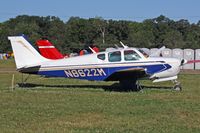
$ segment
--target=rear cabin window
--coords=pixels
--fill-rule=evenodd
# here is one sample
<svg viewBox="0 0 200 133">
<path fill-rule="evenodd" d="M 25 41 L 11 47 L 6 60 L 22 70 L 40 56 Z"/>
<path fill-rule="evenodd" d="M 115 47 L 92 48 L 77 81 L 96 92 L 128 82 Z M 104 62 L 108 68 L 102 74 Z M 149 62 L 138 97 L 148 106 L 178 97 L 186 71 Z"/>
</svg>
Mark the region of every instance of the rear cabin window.
<svg viewBox="0 0 200 133">
<path fill-rule="evenodd" d="M 119 51 L 114 51 L 116 52 L 112 52 L 108 53 L 108 58 L 109 62 L 117 62 L 121 61 L 121 52 Z"/>
<path fill-rule="evenodd" d="M 105 54 L 101 54 L 97 55 L 97 58 L 101 60 L 105 60 Z"/>
<path fill-rule="evenodd" d="M 131 50 L 125 50 L 124 53 L 124 60 L 126 61 L 130 61 L 139 60 L 141 58 L 135 51 Z"/>
</svg>

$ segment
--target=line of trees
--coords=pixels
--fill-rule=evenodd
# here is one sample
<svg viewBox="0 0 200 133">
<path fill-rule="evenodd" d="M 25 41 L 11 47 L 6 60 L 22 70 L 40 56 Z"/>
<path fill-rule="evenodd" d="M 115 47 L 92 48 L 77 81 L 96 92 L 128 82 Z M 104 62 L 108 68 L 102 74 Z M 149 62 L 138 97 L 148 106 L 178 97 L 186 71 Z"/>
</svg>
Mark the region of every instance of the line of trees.
<svg viewBox="0 0 200 133">
<path fill-rule="evenodd" d="M 183 19 L 176 21 L 170 19 L 162 15 L 156 18 L 144 20 L 143 22 L 139 22 L 119 20 L 120 21 L 112 20 L 105 20 L 99 17 L 87 19 L 76 17 L 72 17 L 66 22 L 60 20 L 60 18 L 53 16 L 42 17 L 38 16 L 31 16 L 23 15 L 12 18 L 7 21 L 0 23 L 0 52 L 7 52 L 11 51 L 11 47 L 9 41 L 7 40 L 7 36 L 24 34 L 28 37 L 30 42 L 34 45 L 36 40 L 46 37 L 63 53 L 68 53 L 73 51 L 77 51 L 91 44 L 95 44 L 101 49 L 108 47 L 112 47 L 116 44 L 119 44 L 119 40 L 123 42 L 129 46 L 140 47 L 146 47 L 148 48 L 165 46 L 171 48 L 190 48 L 195 49 L 200 48 L 200 21 L 196 24 L 190 24 L 188 20 Z"/>
</svg>

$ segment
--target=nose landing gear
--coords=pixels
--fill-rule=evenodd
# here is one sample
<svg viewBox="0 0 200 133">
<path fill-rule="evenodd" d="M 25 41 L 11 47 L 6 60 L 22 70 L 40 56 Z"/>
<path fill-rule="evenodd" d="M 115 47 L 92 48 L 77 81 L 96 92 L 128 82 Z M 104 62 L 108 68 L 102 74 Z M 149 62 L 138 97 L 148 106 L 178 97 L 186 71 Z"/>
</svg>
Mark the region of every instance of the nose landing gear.
<svg viewBox="0 0 200 133">
<path fill-rule="evenodd" d="M 176 80 L 172 80 L 173 83 L 175 84 L 172 89 L 176 91 L 182 91 L 182 88 L 180 82 Z"/>
</svg>

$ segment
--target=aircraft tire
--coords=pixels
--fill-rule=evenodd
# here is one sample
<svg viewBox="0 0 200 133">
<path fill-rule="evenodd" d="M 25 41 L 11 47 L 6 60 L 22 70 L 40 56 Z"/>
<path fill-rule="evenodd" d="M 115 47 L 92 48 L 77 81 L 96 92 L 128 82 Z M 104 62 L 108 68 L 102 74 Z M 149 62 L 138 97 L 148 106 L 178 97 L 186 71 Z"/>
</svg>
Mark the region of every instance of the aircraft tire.
<svg viewBox="0 0 200 133">
<path fill-rule="evenodd" d="M 182 91 L 182 89 L 181 85 L 175 85 L 173 88 L 173 90 L 178 91 Z"/>
<path fill-rule="evenodd" d="M 120 83 L 120 89 L 122 89 L 124 91 L 139 91 L 138 88 L 138 86 L 136 82 L 138 81 L 136 80 L 121 80 Z"/>
</svg>

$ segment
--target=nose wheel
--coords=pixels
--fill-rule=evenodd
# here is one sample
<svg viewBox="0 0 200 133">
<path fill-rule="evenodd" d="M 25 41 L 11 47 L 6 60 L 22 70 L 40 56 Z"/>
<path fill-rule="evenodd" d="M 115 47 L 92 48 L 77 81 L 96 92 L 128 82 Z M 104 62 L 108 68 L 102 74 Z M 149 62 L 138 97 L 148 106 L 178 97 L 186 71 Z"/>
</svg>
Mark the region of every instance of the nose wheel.
<svg viewBox="0 0 200 133">
<path fill-rule="evenodd" d="M 179 82 L 176 80 L 171 81 L 175 84 L 172 89 L 176 91 L 182 91 L 182 87 L 180 83 L 181 82 Z"/>
</svg>

